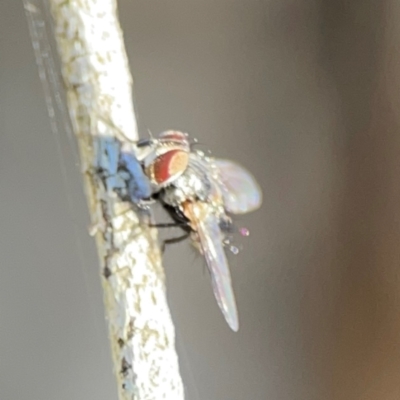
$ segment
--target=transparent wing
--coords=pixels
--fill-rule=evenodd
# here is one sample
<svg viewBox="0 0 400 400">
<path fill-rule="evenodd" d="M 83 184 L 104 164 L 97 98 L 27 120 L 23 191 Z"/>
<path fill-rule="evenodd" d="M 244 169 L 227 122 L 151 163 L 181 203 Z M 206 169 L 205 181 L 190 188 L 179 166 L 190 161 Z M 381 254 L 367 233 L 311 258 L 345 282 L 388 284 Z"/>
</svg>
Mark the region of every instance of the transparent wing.
<svg viewBox="0 0 400 400">
<path fill-rule="evenodd" d="M 211 275 L 213 291 L 219 306 L 228 324 L 233 331 L 238 331 L 239 326 L 237 309 L 231 281 L 230 271 L 222 243 L 222 234 L 219 227 L 218 220 L 213 212 L 212 207 L 204 203 L 189 203 L 184 206 L 185 214 L 191 222 L 193 229 L 197 232 L 202 252 L 206 260 L 207 265 Z"/>
<path fill-rule="evenodd" d="M 251 173 L 241 166 L 229 160 L 215 159 L 214 162 L 218 170 L 220 182 L 222 183 L 221 188 L 226 210 L 234 214 L 241 214 L 253 211 L 259 208 L 262 202 L 262 192 L 260 187 Z"/>
</svg>

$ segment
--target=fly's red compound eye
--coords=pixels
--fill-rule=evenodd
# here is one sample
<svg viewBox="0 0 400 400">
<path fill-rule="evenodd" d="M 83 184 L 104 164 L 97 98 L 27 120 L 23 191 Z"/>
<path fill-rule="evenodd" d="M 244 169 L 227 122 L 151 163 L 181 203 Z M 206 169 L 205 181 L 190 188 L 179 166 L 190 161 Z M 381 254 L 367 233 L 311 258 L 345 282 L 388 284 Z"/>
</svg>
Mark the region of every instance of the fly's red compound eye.
<svg viewBox="0 0 400 400">
<path fill-rule="evenodd" d="M 188 141 L 188 135 L 179 131 L 175 131 L 171 130 L 170 131 L 166 131 L 161 133 L 159 136 L 159 140 L 163 141 L 164 142 L 170 142 L 168 141 L 176 142 L 187 143 Z"/>
<path fill-rule="evenodd" d="M 152 180 L 159 185 L 165 184 L 174 179 L 180 176 L 186 169 L 188 164 L 189 156 L 186 151 L 178 150 L 171 150 L 157 157 L 155 161 L 149 167 L 149 176 L 151 176 Z"/>
</svg>

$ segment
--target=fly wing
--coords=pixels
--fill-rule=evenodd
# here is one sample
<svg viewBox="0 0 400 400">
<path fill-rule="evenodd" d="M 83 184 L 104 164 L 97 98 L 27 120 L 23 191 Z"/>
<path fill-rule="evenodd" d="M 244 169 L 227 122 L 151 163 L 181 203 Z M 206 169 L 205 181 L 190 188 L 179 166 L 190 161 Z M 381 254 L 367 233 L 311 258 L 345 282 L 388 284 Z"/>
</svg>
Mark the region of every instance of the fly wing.
<svg viewBox="0 0 400 400">
<path fill-rule="evenodd" d="M 239 326 L 237 309 L 231 281 L 230 271 L 222 243 L 223 236 L 220 230 L 217 218 L 213 212 L 212 206 L 201 202 L 197 203 L 187 203 L 184 207 L 185 215 L 189 218 L 193 230 L 197 233 L 201 248 L 211 275 L 213 291 L 219 306 L 228 324 L 233 331 L 238 331 Z"/>
<path fill-rule="evenodd" d="M 262 192 L 260 187 L 251 173 L 241 166 L 229 160 L 215 159 L 214 163 L 218 171 L 218 177 L 220 181 L 222 194 L 226 210 L 234 214 L 241 214 L 253 211 L 259 208 L 262 202 Z"/>
</svg>

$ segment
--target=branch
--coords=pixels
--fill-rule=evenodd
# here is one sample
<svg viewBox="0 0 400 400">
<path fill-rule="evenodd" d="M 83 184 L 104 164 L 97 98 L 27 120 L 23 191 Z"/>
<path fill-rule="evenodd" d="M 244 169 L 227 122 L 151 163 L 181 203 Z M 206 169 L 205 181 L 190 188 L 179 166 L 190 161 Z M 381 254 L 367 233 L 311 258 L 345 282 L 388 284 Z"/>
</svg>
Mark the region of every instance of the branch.
<svg viewBox="0 0 400 400">
<path fill-rule="evenodd" d="M 113 361 L 115 366 L 120 400 L 180 400 L 184 397 L 175 348 L 175 333 L 165 295 L 165 281 L 155 229 L 150 229 L 139 209 L 122 201 L 116 194 L 116 190 L 126 190 L 126 182 L 118 170 L 118 156 L 124 143 L 138 139 L 137 126 L 133 111 L 131 92 L 132 80 L 130 75 L 120 27 L 117 19 L 115 0 L 47 0 L 50 4 L 68 103 L 69 112 L 78 142 L 87 198 L 92 220 L 97 229 L 96 236 L 104 293 L 106 317 L 108 321 Z M 34 1 L 24 0 L 27 13 L 35 11 Z"/>
</svg>

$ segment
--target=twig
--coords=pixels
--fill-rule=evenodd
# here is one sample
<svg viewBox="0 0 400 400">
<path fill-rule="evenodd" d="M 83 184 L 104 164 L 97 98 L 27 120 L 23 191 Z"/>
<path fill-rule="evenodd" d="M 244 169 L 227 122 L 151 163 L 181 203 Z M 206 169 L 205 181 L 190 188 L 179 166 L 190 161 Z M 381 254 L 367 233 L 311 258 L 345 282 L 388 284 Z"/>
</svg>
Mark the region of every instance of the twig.
<svg viewBox="0 0 400 400">
<path fill-rule="evenodd" d="M 184 398 L 175 346 L 175 333 L 165 295 L 165 279 L 162 267 L 155 229 L 151 229 L 142 220 L 140 212 L 127 206 L 116 194 L 116 190 L 123 190 L 127 184 L 118 172 L 118 156 L 123 142 L 138 140 L 137 128 L 132 106 L 131 93 L 132 80 L 130 75 L 120 27 L 117 19 L 115 0 L 48 0 L 52 14 L 71 120 L 78 141 L 88 203 L 97 241 L 105 303 L 106 317 L 108 321 L 113 360 L 116 370 L 120 400 L 180 400 Z M 34 5 L 31 10 L 29 0 L 24 0 L 27 12 L 34 12 Z"/>
</svg>

